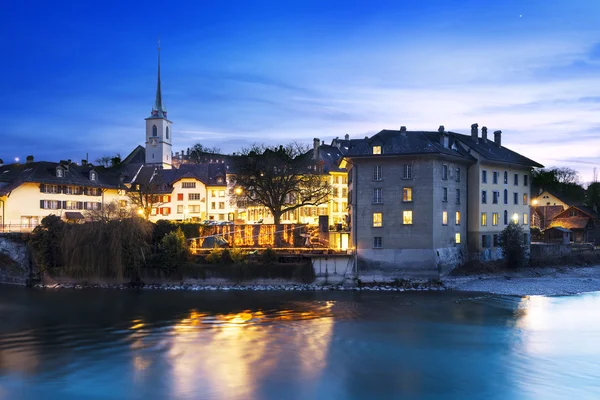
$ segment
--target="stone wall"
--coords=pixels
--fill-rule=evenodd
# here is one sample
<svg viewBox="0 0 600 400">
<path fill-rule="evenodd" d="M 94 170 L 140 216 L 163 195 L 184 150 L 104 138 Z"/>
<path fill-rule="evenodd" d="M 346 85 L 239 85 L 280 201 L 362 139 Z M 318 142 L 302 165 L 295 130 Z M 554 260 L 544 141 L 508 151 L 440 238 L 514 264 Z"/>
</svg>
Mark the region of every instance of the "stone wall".
<svg viewBox="0 0 600 400">
<path fill-rule="evenodd" d="M 30 258 L 30 251 L 26 243 L 18 236 L 8 234 L 4 234 L 0 236 L 0 283 L 8 283 L 25 285 L 29 277 L 32 266 Z"/>
<path fill-rule="evenodd" d="M 537 260 L 543 260 L 549 258 L 560 257 L 572 254 L 571 253 L 571 244 L 553 243 L 532 243 L 530 247 L 530 254 L 532 259 Z"/>
</svg>

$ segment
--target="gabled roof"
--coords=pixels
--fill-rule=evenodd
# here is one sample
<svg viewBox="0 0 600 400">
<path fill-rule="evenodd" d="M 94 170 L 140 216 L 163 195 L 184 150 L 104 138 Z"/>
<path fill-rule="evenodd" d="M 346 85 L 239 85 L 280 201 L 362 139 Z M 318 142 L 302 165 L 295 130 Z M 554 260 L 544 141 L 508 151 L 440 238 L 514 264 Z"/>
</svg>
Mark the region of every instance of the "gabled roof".
<svg viewBox="0 0 600 400">
<path fill-rule="evenodd" d="M 579 211 L 584 214 L 588 216 L 587 217 L 596 219 L 597 218 L 597 214 L 590 208 L 583 206 L 570 206 L 560 213 L 555 216 L 555 218 L 578 218 L 576 217 L 569 217 L 570 210 L 575 209 L 579 210 Z"/>
<path fill-rule="evenodd" d="M 338 164 L 343 155 L 339 147 L 328 145 L 323 144 L 318 147 L 319 160 L 323 162 L 324 172 L 340 172 L 345 171 L 345 169 L 339 168 Z"/>
<path fill-rule="evenodd" d="M 492 140 L 483 140 L 481 137 L 474 140 L 472 136 L 450 132 L 450 135 L 466 146 L 474 150 L 487 160 L 520 165 L 539 168 L 544 166 L 503 146 L 499 146 Z"/>
<path fill-rule="evenodd" d="M 556 218 L 551 221 L 549 228 L 554 227 L 560 227 L 573 230 L 574 229 L 585 229 L 593 218 L 587 217 L 571 217 L 569 218 Z"/>
<path fill-rule="evenodd" d="M 145 149 L 143 146 L 139 145 L 126 157 L 121 162 L 121 164 L 142 164 L 146 162 L 146 158 Z"/>
<path fill-rule="evenodd" d="M 417 131 L 383 130 L 370 138 L 366 138 L 356 142 L 353 145 L 344 156 L 348 158 L 365 157 L 372 157 L 372 146 L 380 145 L 382 148 L 382 154 L 375 156 L 379 157 L 403 155 L 417 155 L 434 154 L 451 156 L 461 158 L 467 161 L 475 161 L 475 159 L 471 156 L 460 146 L 455 145 L 455 139 L 450 132 Z M 448 135 L 448 148 L 441 143 L 442 135 Z"/>
</svg>

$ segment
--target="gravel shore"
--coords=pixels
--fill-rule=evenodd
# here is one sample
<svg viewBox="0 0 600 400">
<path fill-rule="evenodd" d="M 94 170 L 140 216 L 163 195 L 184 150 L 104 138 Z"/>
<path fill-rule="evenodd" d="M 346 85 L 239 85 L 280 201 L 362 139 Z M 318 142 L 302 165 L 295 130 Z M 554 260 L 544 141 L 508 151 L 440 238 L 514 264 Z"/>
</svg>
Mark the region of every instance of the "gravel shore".
<svg viewBox="0 0 600 400">
<path fill-rule="evenodd" d="M 485 292 L 494 294 L 524 296 L 529 295 L 566 295 L 596 291 L 600 291 L 600 265 L 585 267 L 561 267 L 527 268 L 518 271 L 464 276 L 453 276 L 447 277 L 442 280 L 447 290 Z"/>
</svg>

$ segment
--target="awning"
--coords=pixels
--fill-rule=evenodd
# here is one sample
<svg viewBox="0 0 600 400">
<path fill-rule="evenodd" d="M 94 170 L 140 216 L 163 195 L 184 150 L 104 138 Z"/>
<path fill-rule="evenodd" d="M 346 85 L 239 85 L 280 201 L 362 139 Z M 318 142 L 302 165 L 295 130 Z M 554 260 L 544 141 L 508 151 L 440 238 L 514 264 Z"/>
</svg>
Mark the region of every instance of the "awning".
<svg viewBox="0 0 600 400">
<path fill-rule="evenodd" d="M 84 217 L 82 213 L 80 212 L 65 212 L 65 217 L 67 220 L 71 220 L 84 219 Z"/>
</svg>

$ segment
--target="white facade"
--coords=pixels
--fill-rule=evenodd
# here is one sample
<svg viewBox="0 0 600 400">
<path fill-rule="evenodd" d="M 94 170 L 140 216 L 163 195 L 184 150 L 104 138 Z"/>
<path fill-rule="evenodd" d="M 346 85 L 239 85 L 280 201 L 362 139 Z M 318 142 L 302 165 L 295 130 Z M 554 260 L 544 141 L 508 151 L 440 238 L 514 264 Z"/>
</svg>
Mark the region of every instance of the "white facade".
<svg viewBox="0 0 600 400">
<path fill-rule="evenodd" d="M 166 169 L 171 168 L 172 164 L 172 122 L 164 118 L 150 117 L 146 119 L 146 133 L 145 142 L 146 164 L 157 164 Z"/>
</svg>

